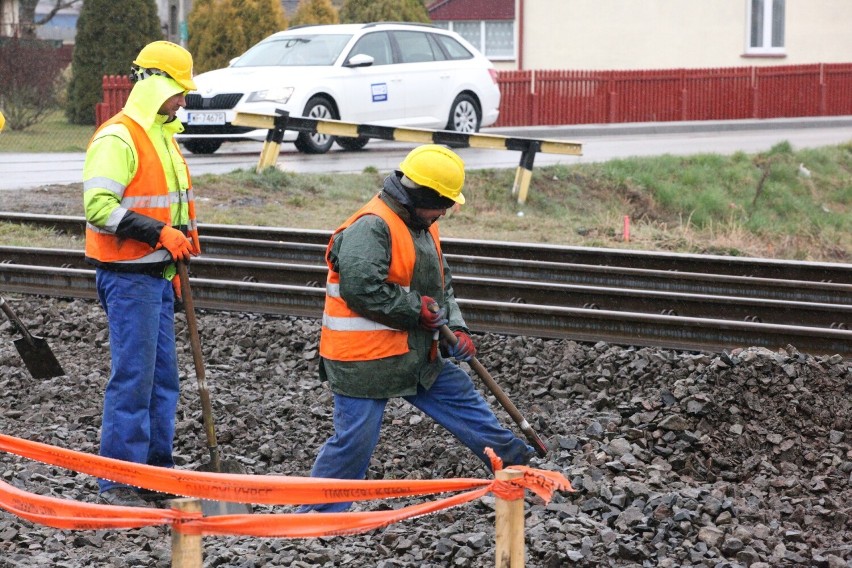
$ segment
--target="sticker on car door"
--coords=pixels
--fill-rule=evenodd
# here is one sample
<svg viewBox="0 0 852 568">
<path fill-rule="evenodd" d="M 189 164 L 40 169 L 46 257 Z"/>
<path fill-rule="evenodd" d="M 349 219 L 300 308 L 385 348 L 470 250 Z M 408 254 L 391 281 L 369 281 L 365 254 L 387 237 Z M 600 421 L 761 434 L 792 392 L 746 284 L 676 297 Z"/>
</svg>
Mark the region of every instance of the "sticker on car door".
<svg viewBox="0 0 852 568">
<path fill-rule="evenodd" d="M 378 83 L 376 84 L 371 84 L 372 100 L 374 102 L 378 102 L 387 101 L 388 97 L 388 89 L 386 83 Z"/>
</svg>

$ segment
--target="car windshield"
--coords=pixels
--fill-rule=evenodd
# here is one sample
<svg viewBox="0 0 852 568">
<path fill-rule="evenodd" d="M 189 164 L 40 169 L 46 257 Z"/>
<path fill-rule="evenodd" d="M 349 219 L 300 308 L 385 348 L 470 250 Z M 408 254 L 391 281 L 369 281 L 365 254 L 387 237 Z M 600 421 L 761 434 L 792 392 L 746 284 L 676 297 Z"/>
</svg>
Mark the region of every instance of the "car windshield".
<svg viewBox="0 0 852 568">
<path fill-rule="evenodd" d="M 334 63 L 342 50 L 352 36 L 351 34 L 337 35 L 323 34 L 321 35 L 291 35 L 274 37 L 256 44 L 234 62 L 232 67 L 283 66 L 328 66 Z"/>
</svg>

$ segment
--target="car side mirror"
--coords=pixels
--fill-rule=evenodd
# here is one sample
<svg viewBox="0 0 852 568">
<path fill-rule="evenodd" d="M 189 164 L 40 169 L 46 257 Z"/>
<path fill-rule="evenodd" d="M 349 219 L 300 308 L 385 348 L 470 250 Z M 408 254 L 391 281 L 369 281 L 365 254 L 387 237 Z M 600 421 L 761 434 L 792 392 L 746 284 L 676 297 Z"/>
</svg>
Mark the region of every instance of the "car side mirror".
<svg viewBox="0 0 852 568">
<path fill-rule="evenodd" d="M 364 67 L 371 66 L 374 62 L 374 57 L 363 53 L 359 53 L 349 58 L 344 64 L 345 67 Z"/>
</svg>

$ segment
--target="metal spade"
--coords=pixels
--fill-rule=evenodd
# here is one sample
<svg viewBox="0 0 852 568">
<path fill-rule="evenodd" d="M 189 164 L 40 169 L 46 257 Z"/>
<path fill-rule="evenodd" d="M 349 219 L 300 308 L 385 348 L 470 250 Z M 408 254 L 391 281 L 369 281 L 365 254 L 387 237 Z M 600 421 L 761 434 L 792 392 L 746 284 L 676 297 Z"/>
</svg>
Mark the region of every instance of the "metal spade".
<svg viewBox="0 0 852 568">
<path fill-rule="evenodd" d="M 0 307 L 12 323 L 23 336 L 13 341 L 32 377 L 38 379 L 60 376 L 65 374 L 60 364 L 44 338 L 32 335 L 17 316 L 4 298 L 0 297 Z"/>
</svg>

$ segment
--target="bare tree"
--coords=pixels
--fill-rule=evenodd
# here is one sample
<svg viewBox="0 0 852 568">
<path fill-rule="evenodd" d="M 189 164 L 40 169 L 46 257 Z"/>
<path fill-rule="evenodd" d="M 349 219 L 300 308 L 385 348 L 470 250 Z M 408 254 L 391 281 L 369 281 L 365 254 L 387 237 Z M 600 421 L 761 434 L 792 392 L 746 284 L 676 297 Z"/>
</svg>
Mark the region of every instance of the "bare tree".
<svg viewBox="0 0 852 568">
<path fill-rule="evenodd" d="M 50 11 L 45 15 L 37 20 L 35 14 L 39 0 L 19 0 L 19 20 L 20 24 L 19 36 L 23 38 L 36 38 L 36 28 L 51 21 L 54 16 L 61 10 L 72 7 L 82 2 L 82 0 L 53 0 L 52 7 Z"/>
</svg>

